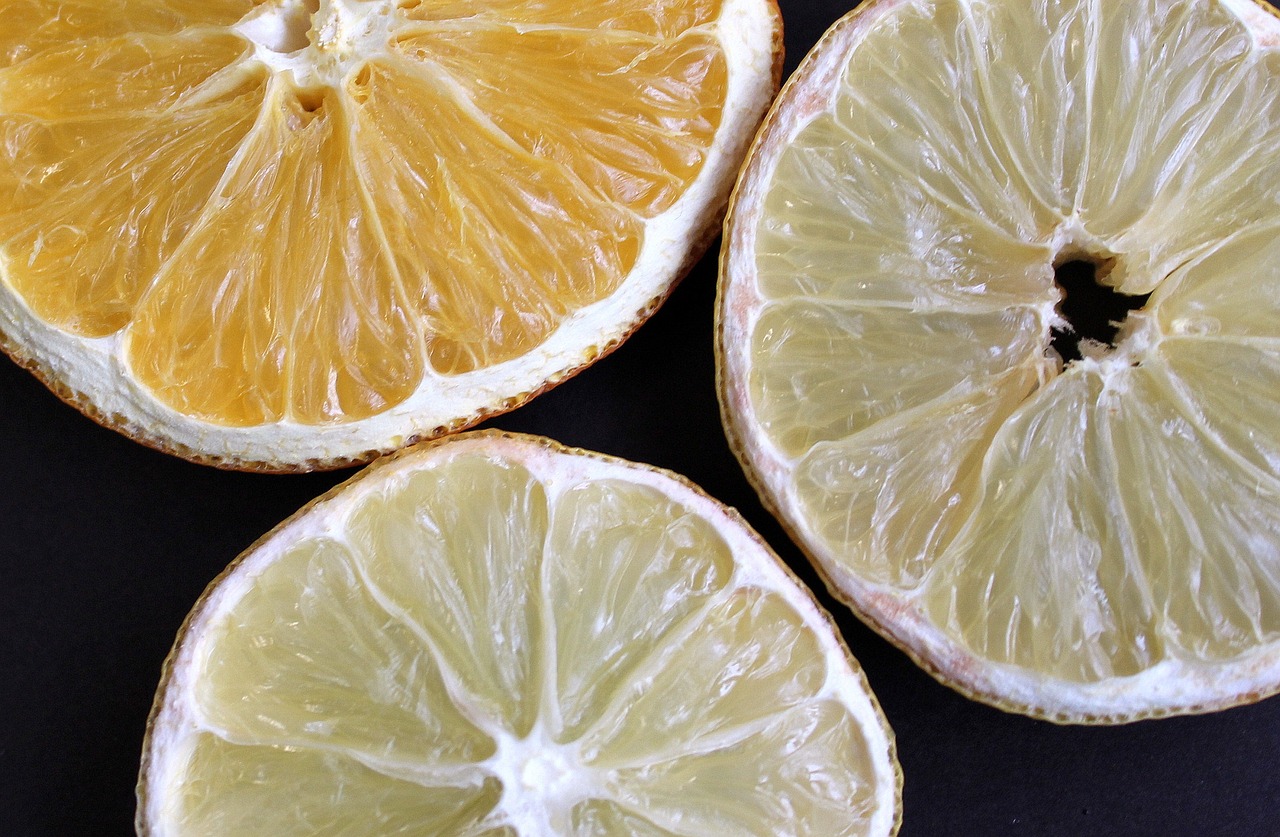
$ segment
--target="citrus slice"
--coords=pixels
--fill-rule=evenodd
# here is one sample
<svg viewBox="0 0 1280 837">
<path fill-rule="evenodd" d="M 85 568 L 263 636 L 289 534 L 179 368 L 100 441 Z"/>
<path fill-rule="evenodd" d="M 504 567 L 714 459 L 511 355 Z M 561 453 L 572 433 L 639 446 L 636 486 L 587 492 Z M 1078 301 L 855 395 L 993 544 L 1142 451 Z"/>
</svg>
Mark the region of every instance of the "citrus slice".
<svg viewBox="0 0 1280 837">
<path fill-rule="evenodd" d="M 773 0 L 651 0 L 610 3 L 426 0 L 130 0 L 110 3 L 25 0 L 8 7 L 0 47 L 0 346 L 93 418 L 145 443 L 200 461 L 245 469 L 292 470 L 343 465 L 510 410 L 611 350 L 657 307 L 714 236 L 738 163 L 778 83 L 781 22 Z"/>
<path fill-rule="evenodd" d="M 996 706 L 1064 722 L 1111 722 L 1216 709 L 1259 699 L 1280 689 L 1280 160 L 1280 23 L 1268 7 L 1243 0 L 876 0 L 836 23 L 789 82 L 753 149 L 731 208 L 720 286 L 718 341 L 722 414 L 732 443 L 753 481 L 841 598 L 944 682 Z M 1121 311 L 1093 332 L 1071 314 L 1083 291 L 1086 305 L 1115 298 Z M 1081 264 L 1093 274 L 1063 298 Z"/>
<path fill-rule="evenodd" d="M 825 613 L 739 516 L 675 475 L 534 438 L 486 432 L 448 438 L 387 458 L 294 516 L 247 552 L 211 586 L 189 617 L 167 662 L 148 731 L 139 790 L 140 835 L 227 835 L 397 834 L 410 835 L 886 835 L 897 830 L 901 778 L 890 732 L 862 674 Z"/>
</svg>

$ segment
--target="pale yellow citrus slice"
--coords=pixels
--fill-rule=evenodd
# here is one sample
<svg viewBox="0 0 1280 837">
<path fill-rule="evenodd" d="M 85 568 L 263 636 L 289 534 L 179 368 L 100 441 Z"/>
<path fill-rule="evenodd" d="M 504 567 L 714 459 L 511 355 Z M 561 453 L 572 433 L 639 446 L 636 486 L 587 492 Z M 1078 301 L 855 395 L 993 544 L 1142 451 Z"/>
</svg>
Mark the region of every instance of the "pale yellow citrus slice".
<svg viewBox="0 0 1280 837">
<path fill-rule="evenodd" d="M 897 831 L 901 779 L 891 734 L 862 674 L 824 611 L 740 517 L 675 475 L 538 439 L 487 432 L 450 437 L 383 460 L 296 515 L 250 549 L 211 586 L 188 619 L 167 663 L 149 727 L 139 787 L 138 831 L 142 835 L 265 835 L 643 835 L 655 837 L 714 835 L 886 835 Z"/>
<path fill-rule="evenodd" d="M 1214 709 L 1259 699 L 1280 689 L 1280 73 L 1280 24 L 1269 7 L 1244 0 L 874 0 L 834 25 L 788 84 L 751 154 L 734 200 L 722 269 L 718 348 L 722 412 L 731 441 L 756 485 L 841 598 L 943 681 L 1001 707 L 1065 722 L 1109 722 Z M 1056 333 L 1075 329 L 1055 269 L 1076 259 L 1095 265 L 1100 286 L 1130 299 L 1115 338 L 1081 340 L 1078 358 L 1057 350 Z"/>
<path fill-rule="evenodd" d="M 711 240 L 745 147 L 778 84 L 780 18 L 773 0 L 630 0 L 615 3 L 398 0 L 22 0 L 4 4 L 0 51 L 0 346 L 84 412 L 134 438 L 187 457 L 232 467 L 289 470 L 340 465 L 470 424 L 523 402 L 611 350 L 657 307 Z"/>
</svg>

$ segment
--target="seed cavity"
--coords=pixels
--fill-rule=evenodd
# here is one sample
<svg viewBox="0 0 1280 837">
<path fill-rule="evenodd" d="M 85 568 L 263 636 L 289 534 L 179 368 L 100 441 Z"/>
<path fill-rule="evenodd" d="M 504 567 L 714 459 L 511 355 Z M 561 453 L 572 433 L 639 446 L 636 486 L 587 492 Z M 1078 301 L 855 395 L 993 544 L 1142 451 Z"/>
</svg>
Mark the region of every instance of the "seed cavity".
<svg viewBox="0 0 1280 837">
<path fill-rule="evenodd" d="M 1130 312 L 1141 310 L 1146 304 L 1151 294 L 1131 295 L 1121 293 L 1104 281 L 1115 266 L 1115 258 L 1079 256 L 1060 262 L 1055 269 L 1055 282 L 1063 296 L 1056 309 L 1062 320 L 1062 324 L 1052 327 L 1050 344 L 1066 365 L 1087 357 L 1097 358 L 1111 353 L 1117 347 L 1117 338 Z"/>
<path fill-rule="evenodd" d="M 283 55 L 299 51 L 310 45 L 310 35 L 313 25 L 313 19 L 320 7 L 320 0 L 273 0 L 259 5 L 237 28 L 245 37 L 269 51 Z"/>
</svg>

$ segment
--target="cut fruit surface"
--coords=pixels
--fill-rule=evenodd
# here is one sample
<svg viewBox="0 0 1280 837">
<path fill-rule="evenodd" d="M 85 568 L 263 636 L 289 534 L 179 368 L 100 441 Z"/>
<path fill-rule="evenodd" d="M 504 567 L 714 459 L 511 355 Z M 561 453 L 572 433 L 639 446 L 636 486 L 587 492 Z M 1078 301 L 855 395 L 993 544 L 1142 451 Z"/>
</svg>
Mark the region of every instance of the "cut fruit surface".
<svg viewBox="0 0 1280 837">
<path fill-rule="evenodd" d="M 901 781 L 892 736 L 859 668 L 812 596 L 737 515 L 672 474 L 527 437 L 488 432 L 458 436 L 385 459 L 300 512 L 244 554 L 204 595 L 184 626 L 165 669 L 148 731 L 139 786 L 138 831 L 149 837 L 343 834 L 576 835 L 888 835 L 898 830 Z"/>
<path fill-rule="evenodd" d="M 1117 722 L 1247 703 L 1280 690 L 1280 317 L 1280 22 L 1269 6 L 1240 0 L 1030 0 L 872 0 L 833 26 L 787 85 L 751 152 L 731 207 L 721 275 L 717 348 L 722 414 L 731 443 L 759 491 L 844 601 L 943 681 L 996 706 L 1064 722 Z M 1096 274 L 1089 287 L 1132 310 L 1099 337 L 1070 318 L 1080 300 L 1066 301 L 1055 268 L 1082 262 Z"/>
<path fill-rule="evenodd" d="M 579 3 L 358 0 L 221 0 L 205 3 L 124 0 L 107 4 L 23 0 L 9 14 L 0 43 L 0 346 L 91 416 L 137 439 L 190 458 L 231 467 L 290 470 L 341 465 L 460 427 L 522 403 L 612 349 L 656 308 L 713 237 L 737 166 L 778 82 L 782 26 L 773 0 L 667 0 L 614 3 L 584 12 Z"/>
</svg>

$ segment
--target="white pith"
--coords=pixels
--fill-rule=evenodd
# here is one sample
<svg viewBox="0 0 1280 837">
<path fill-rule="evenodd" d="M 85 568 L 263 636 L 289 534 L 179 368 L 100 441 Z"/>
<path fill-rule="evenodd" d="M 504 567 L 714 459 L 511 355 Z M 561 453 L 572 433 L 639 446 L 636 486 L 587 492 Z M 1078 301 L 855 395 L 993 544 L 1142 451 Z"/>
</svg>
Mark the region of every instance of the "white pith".
<svg viewBox="0 0 1280 837">
<path fill-rule="evenodd" d="M 719 20 L 707 28 L 722 44 L 729 73 L 721 125 L 698 178 L 670 209 L 644 223 L 642 248 L 630 273 L 613 294 L 568 316 L 544 343 L 516 359 L 460 375 L 444 375 L 425 367 L 422 383 L 409 398 L 375 416 L 355 422 L 314 425 L 289 420 L 253 427 L 230 427 L 185 415 L 156 399 L 128 368 L 129 328 L 107 337 L 89 338 L 68 333 L 42 320 L 13 289 L 7 255 L 0 249 L 0 346 L 42 374 L 60 393 L 127 435 L 193 458 L 232 466 L 294 469 L 363 460 L 418 439 L 456 429 L 515 406 L 611 350 L 657 307 L 690 264 L 691 249 L 709 240 L 709 225 L 722 209 L 742 154 L 773 93 L 776 22 L 770 3 L 759 0 L 725 0 Z M 252 56 L 241 68 L 264 65 L 276 74 L 275 96 L 289 91 L 340 90 L 343 80 L 369 57 L 383 53 L 405 20 L 393 0 L 322 0 L 310 21 L 309 36 L 316 42 L 288 53 L 276 50 L 293 39 L 310 6 L 303 0 L 283 0 L 258 6 L 234 29 L 253 45 Z"/>
<path fill-rule="evenodd" d="M 154 837 L 181 834 L 176 824 L 179 783 L 196 736 L 208 733 L 226 737 L 205 718 L 195 699 L 200 660 L 219 651 L 212 643 L 218 623 L 229 616 L 260 574 L 299 541 L 318 537 L 343 540 L 349 514 L 365 499 L 405 483 L 416 473 L 481 450 L 488 458 L 525 467 L 544 488 L 550 508 L 568 491 L 593 479 L 613 479 L 654 488 L 710 523 L 731 549 L 736 565 L 731 579 L 701 610 L 705 614 L 744 589 L 760 589 L 781 597 L 800 617 L 820 647 L 826 663 L 826 682 L 811 701 L 837 701 L 853 718 L 873 760 L 874 775 L 864 778 L 876 789 L 877 809 L 863 834 L 890 835 L 897 827 L 900 778 L 890 734 L 863 676 L 844 647 L 828 617 L 756 535 L 734 514 L 685 482 L 661 471 L 579 451 L 564 451 L 523 438 L 488 434 L 462 435 L 418 455 L 413 452 L 381 466 L 287 522 L 247 553 L 206 595 L 190 619 L 169 660 L 169 673 L 152 720 L 139 790 L 143 803 L 137 815 L 141 833 Z M 487 827 L 512 826 L 521 837 L 552 837 L 569 833 L 569 817 L 577 804 L 591 799 L 616 800 L 609 768 L 599 752 L 586 752 L 577 741 L 557 742 L 549 732 L 557 723 L 546 714 L 556 703 L 553 693 L 544 697 L 530 733 L 519 738 L 461 707 L 497 745 L 494 754 L 484 761 L 460 768 L 394 765 L 395 775 L 403 777 L 417 768 L 424 783 L 473 787 L 492 777 L 502 782 L 502 798 L 483 824 Z M 455 682 L 446 685 L 457 702 L 466 689 Z M 680 742 L 671 742 L 670 754 L 678 754 Z M 378 771 L 376 760 L 365 764 Z"/>
<path fill-rule="evenodd" d="M 834 593 L 943 681 L 966 693 L 1005 708 L 1063 722 L 1120 721 L 1171 714 L 1207 711 L 1257 699 L 1275 692 L 1280 681 L 1280 643 L 1267 643 L 1227 662 L 1210 662 L 1175 652 L 1138 674 L 1089 683 L 1062 680 L 976 655 L 927 617 L 917 591 L 877 584 L 852 572 L 839 554 L 827 547 L 797 495 L 791 478 L 800 459 L 779 448 L 756 416 L 750 386 L 752 371 L 751 340 L 761 316 L 771 301 L 760 287 L 755 256 L 761 209 L 783 151 L 816 118 L 831 111 L 850 53 L 877 22 L 911 0 L 879 0 L 846 17 L 828 32 L 784 90 L 782 102 L 767 121 L 736 192 L 723 261 L 718 308 L 717 355 L 722 414 L 730 439 L 765 501 L 819 567 Z M 1148 311 L 1131 312 L 1112 347 L 1083 345 L 1084 357 L 1064 370 L 1055 356 L 1047 355 L 1040 369 L 1042 385 L 1058 375 L 1094 375 L 1118 395 L 1127 387 L 1129 369 L 1156 354 L 1165 338 L 1211 331 L 1215 324 L 1195 317 L 1173 322 L 1171 334 L 1165 334 Z M 1079 217 L 1067 217 L 1043 244 L 1047 261 L 1105 249 L 1104 244 L 1085 231 Z M 1273 49 L 1280 41 L 1280 20 L 1248 0 L 1223 0 L 1223 5 L 1245 22 L 1258 47 Z M 1052 301 L 1035 309 L 1047 342 L 1051 328 L 1064 323 Z M 1153 277 L 1134 276 L 1139 283 Z"/>
</svg>

